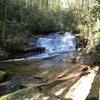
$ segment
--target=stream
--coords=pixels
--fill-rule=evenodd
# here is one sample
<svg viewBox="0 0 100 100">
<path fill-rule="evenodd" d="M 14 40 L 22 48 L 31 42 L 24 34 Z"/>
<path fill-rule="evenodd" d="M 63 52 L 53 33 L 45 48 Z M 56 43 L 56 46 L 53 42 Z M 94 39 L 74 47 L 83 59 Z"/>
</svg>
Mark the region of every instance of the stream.
<svg viewBox="0 0 100 100">
<path fill-rule="evenodd" d="M 73 34 L 72 36 L 72 33 L 67 32 L 62 36 L 57 33 L 54 35 L 50 35 L 46 37 L 42 37 L 38 39 L 35 46 L 40 47 L 45 47 L 46 49 L 46 51 L 42 54 L 33 55 L 28 57 L 24 57 L 19 59 L 13 59 L 5 60 L 1 62 L 0 63 L 0 70 L 6 72 L 8 74 L 6 78 L 2 81 L 0 83 L 0 95 L 4 95 L 18 90 L 24 88 L 26 87 L 22 85 L 25 84 L 31 84 L 29 83 L 36 84 L 42 82 L 48 81 L 46 77 L 42 78 L 40 77 L 46 75 L 46 73 L 59 70 L 57 71 L 63 70 L 72 66 L 73 64 L 74 63 L 69 63 L 68 59 L 72 57 L 75 58 L 77 54 L 75 47 L 75 38 Z M 32 47 L 34 44 L 30 43 Z"/>
</svg>

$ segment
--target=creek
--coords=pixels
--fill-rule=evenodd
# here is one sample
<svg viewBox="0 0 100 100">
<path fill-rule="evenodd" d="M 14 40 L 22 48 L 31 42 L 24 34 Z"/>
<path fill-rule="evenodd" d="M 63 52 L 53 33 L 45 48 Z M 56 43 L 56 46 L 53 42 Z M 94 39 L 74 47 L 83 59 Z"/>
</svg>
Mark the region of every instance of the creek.
<svg viewBox="0 0 100 100">
<path fill-rule="evenodd" d="M 35 84 L 46 81 L 47 80 L 46 76 L 45 78 L 41 78 L 42 74 L 54 71 L 65 69 L 70 67 L 74 64 L 68 62 L 69 58 L 74 57 L 77 55 L 76 48 L 75 38 L 73 34 L 69 32 L 64 33 L 66 34 L 61 35 L 58 33 L 57 33 L 53 35 L 51 34 L 47 36 L 39 38 L 35 43 L 35 46 L 38 47 L 44 47 L 46 48 L 45 52 L 41 54 L 33 55 L 30 56 L 17 59 L 13 59 L 5 60 L 0 63 L 0 70 L 5 72 L 7 73 L 9 77 L 8 77 L 0 83 L 0 95 L 2 95 L 10 93 L 16 91 L 20 89 L 25 88 L 22 84 L 28 84 L 30 83 Z M 32 42 L 31 41 L 30 46 L 34 46 L 34 43 Z"/>
</svg>

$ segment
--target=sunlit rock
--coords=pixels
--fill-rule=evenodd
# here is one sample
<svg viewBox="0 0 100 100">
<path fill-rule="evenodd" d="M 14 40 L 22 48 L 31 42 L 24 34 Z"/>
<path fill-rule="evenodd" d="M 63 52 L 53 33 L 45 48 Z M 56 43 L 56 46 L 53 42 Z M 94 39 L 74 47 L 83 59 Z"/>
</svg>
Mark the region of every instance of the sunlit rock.
<svg viewBox="0 0 100 100">
<path fill-rule="evenodd" d="M 73 85 L 65 95 L 65 99 L 71 98 L 73 100 L 86 100 L 87 97 L 91 89 L 94 78 L 95 77 L 97 72 L 99 68 L 97 65 L 95 68 L 91 69 L 89 74 L 83 76 Z M 87 68 L 84 70 L 89 70 Z"/>
</svg>

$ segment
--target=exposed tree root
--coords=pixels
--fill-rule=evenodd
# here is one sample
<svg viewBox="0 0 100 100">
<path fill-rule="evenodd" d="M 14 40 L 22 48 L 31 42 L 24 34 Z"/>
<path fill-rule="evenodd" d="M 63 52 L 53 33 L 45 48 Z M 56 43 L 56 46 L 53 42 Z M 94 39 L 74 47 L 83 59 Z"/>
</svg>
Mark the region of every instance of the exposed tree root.
<svg viewBox="0 0 100 100">
<path fill-rule="evenodd" d="M 56 85 L 65 81 L 67 81 L 73 79 L 77 77 L 78 79 L 83 76 L 89 74 L 91 72 L 88 70 L 84 71 L 80 71 L 79 73 L 73 73 L 68 76 L 63 78 L 59 78 L 49 82 L 47 80 L 47 83 L 42 83 L 32 86 L 35 88 L 39 88 L 37 89 L 42 90 L 42 87 L 52 87 Z M 83 70 L 85 67 L 82 69 Z"/>
</svg>

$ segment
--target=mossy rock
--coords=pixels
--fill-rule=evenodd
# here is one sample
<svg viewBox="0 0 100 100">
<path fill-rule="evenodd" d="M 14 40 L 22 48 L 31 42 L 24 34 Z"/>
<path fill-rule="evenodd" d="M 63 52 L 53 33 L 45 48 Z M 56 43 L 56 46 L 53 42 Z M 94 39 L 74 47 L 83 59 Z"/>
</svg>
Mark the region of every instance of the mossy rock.
<svg viewBox="0 0 100 100">
<path fill-rule="evenodd" d="M 44 100 L 44 98 L 49 98 L 49 100 L 58 100 L 58 98 L 52 95 L 45 94 L 43 91 L 39 91 L 39 90 L 31 86 L 30 87 L 20 90 L 16 91 L 18 92 L 11 93 L 7 95 L 2 96 L 1 95 L 0 100 Z"/>
<path fill-rule="evenodd" d="M 4 78 L 6 74 L 6 72 L 0 71 L 0 80 L 1 82 Z"/>
</svg>

